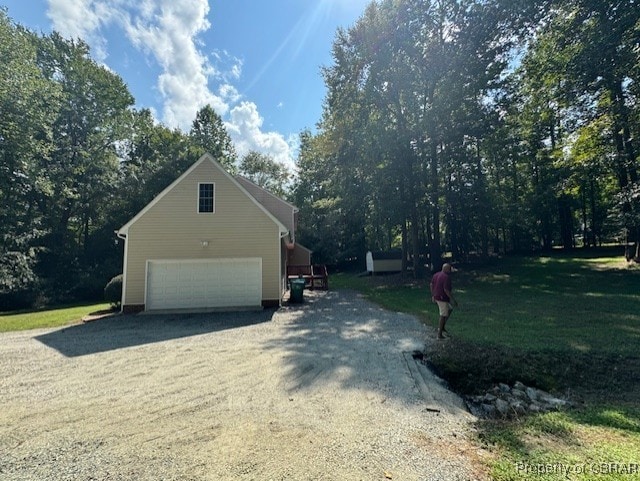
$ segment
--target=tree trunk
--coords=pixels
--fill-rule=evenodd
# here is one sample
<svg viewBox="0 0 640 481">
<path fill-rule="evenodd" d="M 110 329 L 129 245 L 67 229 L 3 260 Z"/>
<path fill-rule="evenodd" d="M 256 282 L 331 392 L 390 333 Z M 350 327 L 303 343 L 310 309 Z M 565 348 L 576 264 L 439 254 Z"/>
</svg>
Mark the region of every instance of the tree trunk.
<svg viewBox="0 0 640 481">
<path fill-rule="evenodd" d="M 441 240 L 440 227 L 439 194 L 438 161 L 437 146 L 434 139 L 431 143 L 430 161 L 431 189 L 430 196 L 432 200 L 431 216 L 432 236 L 430 240 L 430 252 L 431 268 L 432 272 L 440 271 L 442 264 Z"/>
<path fill-rule="evenodd" d="M 404 218 L 401 225 L 402 259 L 402 272 L 406 274 L 407 268 L 408 241 L 407 238 L 408 233 L 407 230 L 407 222 Z"/>
<path fill-rule="evenodd" d="M 412 245 L 413 265 L 413 277 L 417 278 L 421 275 L 420 257 L 419 234 L 419 227 L 417 209 L 414 207 L 412 214 L 411 229 L 411 241 Z"/>
<path fill-rule="evenodd" d="M 629 124 L 628 113 L 625 103 L 624 89 L 621 80 L 609 79 L 608 82 L 613 111 L 613 121 L 612 130 L 615 142 L 617 152 L 616 159 L 616 172 L 618 179 L 619 186 L 622 192 L 628 189 L 629 185 L 637 182 L 637 171 L 635 155 L 635 150 L 632 141 Z M 635 243 L 636 259 L 640 250 L 640 240 L 639 236 L 640 228 L 634 220 L 630 225 L 626 221 L 626 226 L 633 237 L 631 241 Z M 633 220 L 637 217 L 633 215 L 635 207 L 630 201 L 624 201 L 622 207 L 623 217 L 631 216 Z"/>
<path fill-rule="evenodd" d="M 560 221 L 561 237 L 564 249 L 571 249 L 574 247 L 573 242 L 573 219 L 570 205 L 569 204 L 567 196 L 563 195 L 558 199 L 559 217 Z"/>
</svg>

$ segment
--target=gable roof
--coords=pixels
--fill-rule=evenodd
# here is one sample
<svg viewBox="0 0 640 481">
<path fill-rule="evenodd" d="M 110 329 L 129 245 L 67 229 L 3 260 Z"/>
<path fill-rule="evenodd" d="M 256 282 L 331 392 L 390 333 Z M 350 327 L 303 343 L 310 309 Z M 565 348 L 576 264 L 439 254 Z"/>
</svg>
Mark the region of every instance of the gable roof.
<svg viewBox="0 0 640 481">
<path fill-rule="evenodd" d="M 288 228 L 293 237 L 295 234 L 295 215 L 300 211 L 297 207 L 272 193 L 266 189 L 241 176 L 236 176 L 235 179 L 260 203 Z"/>
<path fill-rule="evenodd" d="M 258 185 L 254 182 L 250 180 L 245 177 L 239 175 L 234 177 L 241 183 L 250 187 L 253 187 L 256 191 L 260 191 L 266 196 L 272 198 L 281 204 L 287 206 L 295 212 L 299 212 L 299 208 L 287 201 L 279 197 L 272 193 L 268 190 Z"/>
<path fill-rule="evenodd" d="M 277 225 L 282 235 L 289 234 L 289 229 L 258 201 L 250 193 L 209 154 L 206 153 L 173 182 L 160 193 L 130 220 L 117 231 L 117 234 L 126 236 L 130 227 L 165 196 L 169 192 L 200 165 L 204 162 L 209 161 L 233 184 L 242 192 L 262 211 Z"/>
</svg>

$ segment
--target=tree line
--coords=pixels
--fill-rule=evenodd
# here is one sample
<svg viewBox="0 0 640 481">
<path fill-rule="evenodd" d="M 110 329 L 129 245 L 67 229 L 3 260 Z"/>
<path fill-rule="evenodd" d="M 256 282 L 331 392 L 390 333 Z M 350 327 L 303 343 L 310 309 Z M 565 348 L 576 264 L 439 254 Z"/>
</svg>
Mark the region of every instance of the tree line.
<svg viewBox="0 0 640 481">
<path fill-rule="evenodd" d="M 635 0 L 381 0 L 372 2 L 353 26 L 337 31 L 332 47 L 332 63 L 322 69 L 327 92 L 316 131 L 301 132 L 295 177 L 270 157 L 253 151 L 239 159 L 220 116 L 208 105 L 198 112 L 188 133 L 159 124 L 148 109 L 134 109 L 134 100 L 122 78 L 93 60 L 84 41 L 64 38 L 57 33 L 37 34 L 13 22 L 3 8 L 0 13 L 0 310 L 40 302 L 58 302 L 98 297 L 109 279 L 122 271 L 122 247 L 114 233 L 206 151 L 233 173 L 240 173 L 300 207 L 298 240 L 314 251 L 315 261 L 333 264 L 363 259 L 367 250 L 401 249 L 417 274 L 426 266 L 437 270 L 444 253 L 458 260 L 504 253 L 598 245 L 610 241 L 633 243 L 628 256 L 639 257 L 640 217 L 637 139 L 640 132 L 640 4 Z"/>
<path fill-rule="evenodd" d="M 640 4 L 635 0 L 382 0 L 371 3 L 353 27 L 338 31 L 332 47 L 332 64 L 322 69 L 327 92 L 317 133 L 304 132 L 298 162 L 299 176 L 292 192 L 293 202 L 301 208 L 301 238 L 329 263 L 364 257 L 365 251 L 401 248 L 417 273 L 426 265 L 437 270 L 445 252 L 459 260 L 512 252 L 532 252 L 560 247 L 595 246 L 610 241 L 635 243 L 628 255 L 638 257 L 640 197 L 636 140 L 640 131 Z"/>
<path fill-rule="evenodd" d="M 134 109 L 134 99 L 121 77 L 91 59 L 89 47 L 81 40 L 66 39 L 55 32 L 48 35 L 37 34 L 13 22 L 4 8 L 0 10 L 0 309 L 12 309 L 40 303 L 53 303 L 100 298 L 107 282 L 122 271 L 122 244 L 114 233 L 204 153 L 209 152 L 232 173 L 239 173 L 282 196 L 290 174 L 283 166 L 264 154 L 250 152 L 239 159 L 221 118 L 210 106 L 203 107 L 196 115 L 189 133 L 169 128 L 156 121 L 148 109 Z"/>
</svg>

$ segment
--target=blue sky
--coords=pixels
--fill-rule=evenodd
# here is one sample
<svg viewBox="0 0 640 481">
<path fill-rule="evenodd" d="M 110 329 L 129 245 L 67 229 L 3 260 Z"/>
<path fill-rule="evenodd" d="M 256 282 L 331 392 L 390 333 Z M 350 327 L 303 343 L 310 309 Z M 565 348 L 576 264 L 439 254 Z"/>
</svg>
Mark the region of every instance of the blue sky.
<svg viewBox="0 0 640 481">
<path fill-rule="evenodd" d="M 358 20 L 369 0 L 0 0 L 0 5 L 7 7 L 10 18 L 34 31 L 48 33 L 54 29 L 66 37 L 81 37 L 91 46 L 93 58 L 109 67 L 123 78 L 135 98 L 137 108 L 151 108 L 158 120 L 169 126 L 188 130 L 197 110 L 210 103 L 222 117 L 240 155 L 252 149 L 270 155 L 279 161 L 291 164 L 294 157 L 299 132 L 306 128 L 313 129 L 320 118 L 325 89 L 320 72 L 321 67 L 331 64 L 331 46 L 338 27 L 348 28 Z"/>
</svg>

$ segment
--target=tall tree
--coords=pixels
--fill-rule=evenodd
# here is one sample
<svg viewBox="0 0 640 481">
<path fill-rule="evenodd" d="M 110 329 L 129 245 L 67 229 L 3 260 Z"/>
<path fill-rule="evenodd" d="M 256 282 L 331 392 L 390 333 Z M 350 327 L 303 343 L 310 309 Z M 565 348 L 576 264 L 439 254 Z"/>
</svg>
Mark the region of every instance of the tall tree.
<svg viewBox="0 0 640 481">
<path fill-rule="evenodd" d="M 155 121 L 150 111 L 145 109 L 132 113 L 131 130 L 126 140 L 121 144 L 120 159 L 120 176 L 117 184 L 120 195 L 113 214 L 121 225 L 132 217 L 164 189 L 174 181 L 177 173 L 183 172 L 203 154 L 202 148 L 195 146 L 190 137 L 177 129 L 171 129 Z"/>
<path fill-rule="evenodd" d="M 507 69 L 514 36 L 526 23 L 513 7 L 507 8 L 504 2 L 445 0 L 435 2 L 422 0 L 387 1 L 370 4 L 360 20 L 349 30 L 339 32 L 333 46 L 334 64 L 324 71 L 328 91 L 321 128 L 331 142 L 340 179 L 349 179 L 339 197 L 344 205 L 351 199 L 359 200 L 364 231 L 374 233 L 381 230 L 368 225 L 372 222 L 389 222 L 382 230 L 394 230 L 394 225 L 400 227 L 403 248 L 412 252 L 415 273 L 421 268 L 424 243 L 428 244 L 432 267 L 437 269 L 441 262 L 443 231 L 452 250 L 459 256 L 467 255 L 472 249 L 488 254 L 490 208 L 483 141 L 498 118 L 491 115 L 492 92 L 497 89 Z M 396 191 L 397 195 L 383 200 L 377 193 L 385 190 Z M 355 211 L 352 219 L 361 219 Z"/>
<path fill-rule="evenodd" d="M 20 298 L 27 299 L 27 292 L 34 284 L 37 278 L 34 269 L 43 229 L 42 218 L 35 203 L 39 191 L 44 187 L 39 162 L 50 155 L 52 142 L 52 124 L 60 104 L 60 90 L 53 84 L 45 79 L 36 64 L 36 51 L 33 34 L 12 24 L 4 10 L 0 9 L 0 296 L 6 300 L 7 307 L 15 307 Z"/>
<path fill-rule="evenodd" d="M 334 264 L 344 259 L 344 252 L 340 249 L 343 244 L 340 223 L 340 203 L 336 195 L 333 180 L 334 166 L 327 151 L 322 137 L 318 135 L 314 136 L 307 130 L 300 133 L 300 146 L 296 162 L 298 174 L 294 179 L 290 198 L 293 204 L 300 209 L 297 232 L 297 237 L 302 244 L 313 249 L 315 261 Z"/>
<path fill-rule="evenodd" d="M 286 166 L 276 161 L 270 156 L 253 151 L 250 151 L 242 157 L 239 167 L 239 173 L 259 186 L 282 198 L 286 197 L 288 190 L 288 185 L 291 178 L 291 175 Z"/>
<path fill-rule="evenodd" d="M 194 144 L 210 154 L 229 171 L 234 173 L 237 169 L 235 164 L 237 156 L 234 146 L 221 118 L 209 104 L 198 111 L 192 125 L 189 135 Z"/>
<path fill-rule="evenodd" d="M 48 232 L 44 245 L 46 249 L 41 258 L 40 267 L 42 275 L 52 281 L 57 291 L 90 289 L 97 293 L 107 280 L 96 269 L 100 263 L 91 244 L 93 235 L 101 230 L 101 223 L 106 221 L 104 211 L 115 195 L 112 188 L 117 176 L 119 166 L 117 147 L 128 131 L 129 108 L 133 103 L 133 99 L 121 78 L 91 59 L 88 46 L 80 40 L 67 40 L 55 32 L 38 40 L 38 65 L 45 77 L 61 90 L 61 104 L 53 125 L 53 145 L 50 157 L 42 159 L 43 188 L 37 202 Z"/>
<path fill-rule="evenodd" d="M 613 149 L 611 168 L 617 179 L 620 194 L 622 219 L 636 245 L 636 257 L 640 248 L 639 202 L 635 193 L 638 189 L 638 154 L 634 139 L 640 130 L 632 120 L 638 108 L 638 98 L 632 86 L 639 82 L 637 65 L 640 61 L 640 51 L 638 47 L 638 26 L 640 22 L 640 9 L 637 1 L 631 0 L 559 0 L 540 30 L 539 39 L 533 46 L 534 52 L 547 42 L 553 44 L 553 55 L 550 61 L 545 61 L 545 67 L 558 78 L 556 99 L 568 104 L 576 128 L 597 118 L 608 119 L 610 123 L 606 131 Z"/>
<path fill-rule="evenodd" d="M 616 156 L 608 139 L 608 127 L 611 122 L 603 117 L 590 122 L 579 129 L 575 139 L 567 153 L 566 160 L 570 174 L 567 179 L 569 188 L 573 190 L 576 199 L 579 205 L 582 242 L 585 246 L 595 246 L 601 244 L 605 240 L 606 228 L 605 223 L 608 215 L 615 207 L 616 178 L 608 167 L 606 160 Z"/>
</svg>

